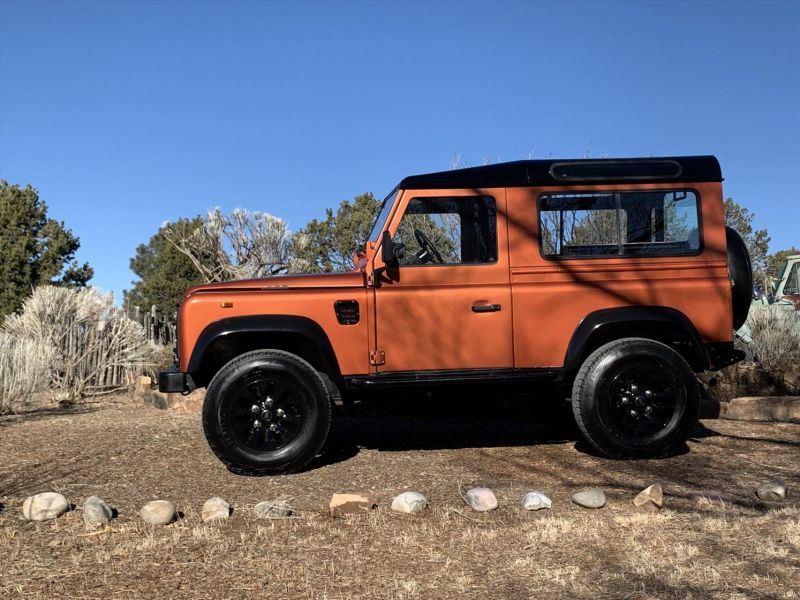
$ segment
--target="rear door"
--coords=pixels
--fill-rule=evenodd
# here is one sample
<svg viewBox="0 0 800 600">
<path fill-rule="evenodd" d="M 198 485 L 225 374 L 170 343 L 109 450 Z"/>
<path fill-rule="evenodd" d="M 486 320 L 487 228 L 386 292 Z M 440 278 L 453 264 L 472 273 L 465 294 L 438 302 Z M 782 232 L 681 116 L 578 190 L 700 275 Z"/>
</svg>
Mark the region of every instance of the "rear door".
<svg viewBox="0 0 800 600">
<path fill-rule="evenodd" d="M 376 332 L 375 342 L 376 372 L 430 371 L 507 368 L 513 367 L 510 293 L 505 214 L 506 200 L 504 189 L 486 190 L 445 190 L 405 191 L 389 227 L 394 243 L 403 245 L 405 252 L 398 268 L 387 271 L 381 277 L 381 286 L 374 288 Z M 376 266 L 380 266 L 380 250 L 376 257 Z"/>
</svg>

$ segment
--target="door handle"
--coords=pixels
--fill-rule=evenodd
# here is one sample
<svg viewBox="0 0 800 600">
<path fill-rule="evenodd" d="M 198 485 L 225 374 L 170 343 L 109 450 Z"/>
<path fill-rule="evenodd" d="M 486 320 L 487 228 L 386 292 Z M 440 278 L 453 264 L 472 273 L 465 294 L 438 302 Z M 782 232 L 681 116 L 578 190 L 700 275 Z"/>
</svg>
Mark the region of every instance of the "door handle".
<svg viewBox="0 0 800 600">
<path fill-rule="evenodd" d="M 476 304 L 472 306 L 472 311 L 478 313 L 492 312 L 496 312 L 501 310 L 501 304 L 480 305 Z"/>
</svg>

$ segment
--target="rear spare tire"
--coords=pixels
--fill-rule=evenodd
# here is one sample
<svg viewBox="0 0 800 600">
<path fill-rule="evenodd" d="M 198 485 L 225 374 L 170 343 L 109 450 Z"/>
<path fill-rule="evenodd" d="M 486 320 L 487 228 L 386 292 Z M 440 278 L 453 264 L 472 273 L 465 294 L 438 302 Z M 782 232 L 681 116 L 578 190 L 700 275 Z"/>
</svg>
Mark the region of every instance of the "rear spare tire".
<svg viewBox="0 0 800 600">
<path fill-rule="evenodd" d="M 209 385 L 203 407 L 203 426 L 207 441 L 214 454 L 234 472 L 249 474 L 268 474 L 291 473 L 303 468 L 319 453 L 327 437 L 331 419 L 331 398 L 324 381 L 313 367 L 299 357 L 283 350 L 254 350 L 235 358 L 220 369 Z"/>
<path fill-rule="evenodd" d="M 681 355 L 662 343 L 642 338 L 627 338 L 608 343 L 592 353 L 582 365 L 573 385 L 572 405 L 576 421 L 585 440 L 603 455 L 616 458 L 634 458 L 664 456 L 675 453 L 686 441 L 699 418 L 700 404 L 699 389 L 693 371 Z"/>
<path fill-rule="evenodd" d="M 735 331 L 745 323 L 752 300 L 753 292 L 752 267 L 750 257 L 745 242 L 734 229 L 726 226 L 727 260 L 732 287 L 733 327 Z"/>
</svg>

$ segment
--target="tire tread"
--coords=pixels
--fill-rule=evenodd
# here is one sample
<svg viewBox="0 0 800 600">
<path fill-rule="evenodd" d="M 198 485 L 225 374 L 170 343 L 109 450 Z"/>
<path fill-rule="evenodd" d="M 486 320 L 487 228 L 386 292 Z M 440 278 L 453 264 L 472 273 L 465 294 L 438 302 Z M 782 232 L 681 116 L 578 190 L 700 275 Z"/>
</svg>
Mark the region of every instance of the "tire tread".
<svg viewBox="0 0 800 600">
<path fill-rule="evenodd" d="M 598 452 L 607 457 L 615 459 L 625 459 L 632 458 L 630 455 L 603 443 L 594 436 L 587 424 L 589 417 L 585 404 L 579 400 L 587 395 L 587 381 L 597 364 L 611 352 L 622 351 L 629 347 L 638 345 L 644 342 L 660 346 L 683 362 L 687 370 L 691 371 L 691 367 L 681 355 L 665 344 L 648 338 L 631 337 L 619 339 L 608 343 L 595 350 L 582 364 L 573 383 L 572 406 L 575 419 L 583 438 Z M 662 458 L 674 454 L 674 443 L 659 451 L 645 454 L 650 458 Z"/>
<path fill-rule="evenodd" d="M 214 376 L 208 386 L 202 412 L 202 420 L 207 442 L 210 448 L 217 458 L 233 473 L 243 475 L 264 475 L 282 473 L 290 473 L 298 471 L 311 462 L 323 447 L 329 433 L 332 399 L 329 389 L 321 375 L 306 361 L 300 357 L 287 351 L 275 349 L 260 349 L 247 352 L 233 359 L 224 365 Z M 320 436 L 320 441 L 316 444 L 312 452 L 310 448 L 297 459 L 278 470 L 274 468 L 262 468 L 244 467 L 226 457 L 224 446 L 217 436 L 208 434 L 215 429 L 213 410 L 209 399 L 215 385 L 224 378 L 227 373 L 233 370 L 240 364 L 248 361 L 256 356 L 261 357 L 267 356 L 279 358 L 293 363 L 304 370 L 308 371 L 311 376 L 316 377 L 325 395 L 324 409 L 326 413 L 323 420 L 327 425 L 324 435 Z"/>
</svg>

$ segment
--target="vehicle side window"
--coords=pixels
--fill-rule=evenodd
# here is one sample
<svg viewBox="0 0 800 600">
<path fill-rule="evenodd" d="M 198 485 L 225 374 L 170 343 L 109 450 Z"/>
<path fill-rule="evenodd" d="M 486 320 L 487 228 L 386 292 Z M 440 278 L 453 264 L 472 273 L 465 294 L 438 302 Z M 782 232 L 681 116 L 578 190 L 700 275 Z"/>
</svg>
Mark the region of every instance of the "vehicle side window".
<svg viewBox="0 0 800 600">
<path fill-rule="evenodd" d="M 800 268 L 800 262 L 794 264 L 785 284 L 783 292 L 786 295 L 795 295 L 799 293 L 798 288 L 798 268 Z"/>
<path fill-rule="evenodd" d="M 394 243 L 403 245 L 404 253 L 400 265 L 449 264 L 471 264 L 494 263 L 497 259 L 496 208 L 493 197 L 455 197 L 413 198 L 409 203 L 393 239 Z"/>
<path fill-rule="evenodd" d="M 697 195 L 691 191 L 659 191 L 573 193 L 563 194 L 542 194 L 539 201 L 540 243 L 543 256 L 553 258 L 620 256 L 668 256 L 697 254 L 701 247 Z"/>
</svg>

